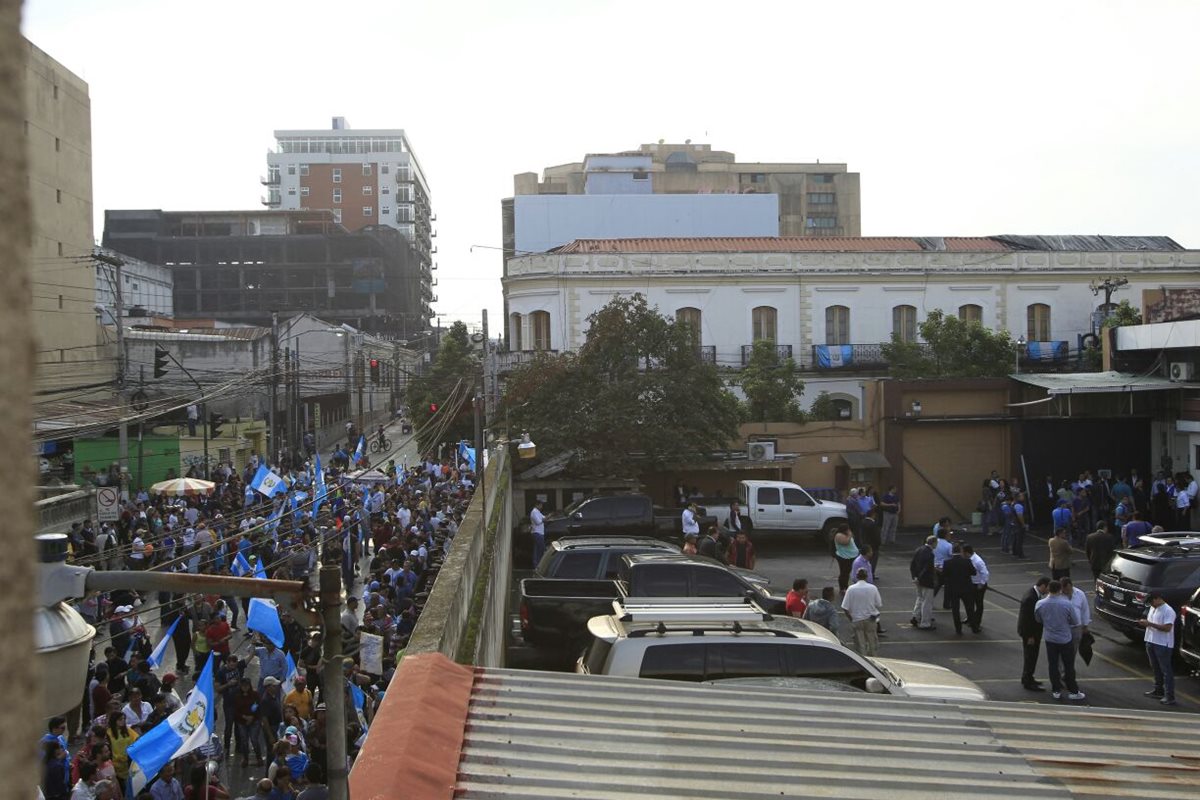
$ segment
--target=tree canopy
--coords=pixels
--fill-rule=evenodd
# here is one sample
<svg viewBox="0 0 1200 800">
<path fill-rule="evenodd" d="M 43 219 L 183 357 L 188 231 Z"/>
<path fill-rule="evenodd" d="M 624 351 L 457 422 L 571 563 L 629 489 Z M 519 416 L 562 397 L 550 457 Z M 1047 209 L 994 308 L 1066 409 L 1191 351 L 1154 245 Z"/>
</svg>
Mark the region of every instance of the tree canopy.
<svg viewBox="0 0 1200 800">
<path fill-rule="evenodd" d="M 1102 324 L 1103 328 L 1119 327 L 1129 325 L 1138 325 L 1142 324 L 1143 319 L 1140 311 L 1132 306 L 1129 300 L 1122 300 L 1104 320 Z"/>
<path fill-rule="evenodd" d="M 804 421 L 805 415 L 799 403 L 799 398 L 804 389 L 804 383 L 799 376 L 795 362 L 791 357 L 780 359 L 774 341 L 758 340 L 753 343 L 752 353 L 740 375 L 739 381 L 746 400 L 742 405 L 743 419 L 750 422 L 771 422 Z"/>
<path fill-rule="evenodd" d="M 616 298 L 589 317 L 585 342 L 578 352 L 542 356 L 511 373 L 506 385 L 502 409 L 512 436 L 528 430 L 541 453 L 549 455 L 576 450 L 576 464 L 592 475 L 632 475 L 646 464 L 684 463 L 702 458 L 704 453 L 725 448 L 737 432 L 738 402 L 726 389 L 715 367 L 701 362 L 692 330 L 685 324 L 666 317 L 648 306 L 641 294 L 628 298 Z"/>
<path fill-rule="evenodd" d="M 996 332 L 984 327 L 977 321 L 964 321 L 953 315 L 947 315 L 940 309 L 934 309 L 919 326 L 921 342 L 904 342 L 894 335 L 892 341 L 883 345 L 883 354 L 888 363 L 891 376 L 904 379 L 931 378 L 1002 377 L 1012 373 L 1016 346 L 1006 331 Z"/>
<path fill-rule="evenodd" d="M 430 452 L 439 442 L 455 442 L 464 439 L 473 440 L 474 434 L 473 412 L 470 398 L 480 376 L 480 361 L 471 346 L 465 323 L 458 321 L 442 336 L 436 356 L 431 367 L 426 373 L 411 380 L 405 394 L 409 416 L 418 434 L 418 445 L 422 453 Z M 464 397 L 468 398 L 456 409 L 451 401 Z M 425 426 L 434 416 L 438 417 L 436 424 Z M 430 408 L 436 404 L 438 408 L 436 415 Z"/>
</svg>

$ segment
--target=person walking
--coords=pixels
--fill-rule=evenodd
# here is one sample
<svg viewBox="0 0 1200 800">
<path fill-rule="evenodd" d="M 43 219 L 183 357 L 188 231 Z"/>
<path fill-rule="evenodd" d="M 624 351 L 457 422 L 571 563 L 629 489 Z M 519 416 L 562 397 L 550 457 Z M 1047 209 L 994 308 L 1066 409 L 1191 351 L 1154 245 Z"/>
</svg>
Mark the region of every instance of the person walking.
<svg viewBox="0 0 1200 800">
<path fill-rule="evenodd" d="M 1049 557 L 1048 566 L 1051 571 L 1051 580 L 1056 580 L 1070 576 L 1073 549 L 1068 537 L 1069 527 L 1055 527 L 1054 536 L 1048 541 L 1049 551 Z"/>
<path fill-rule="evenodd" d="M 990 574 L 984 559 L 975 552 L 974 547 L 966 543 L 963 547 L 963 554 L 975 568 L 975 572 L 971 577 L 972 589 L 971 612 L 969 619 L 969 625 L 974 633 L 980 634 L 985 595 L 987 591 Z"/>
<path fill-rule="evenodd" d="M 1035 614 L 1036 604 L 1047 594 L 1050 578 L 1042 576 L 1022 597 L 1018 617 L 1018 634 L 1022 641 L 1023 651 L 1023 661 L 1021 681 L 1023 687 L 1030 691 L 1044 691 L 1043 684 L 1034 677 L 1043 633 L 1043 626 Z"/>
<path fill-rule="evenodd" d="M 894 485 L 889 487 L 881 499 L 878 507 L 882 515 L 882 523 L 881 536 L 882 544 L 890 544 L 895 543 L 901 506 L 900 498 Z"/>
<path fill-rule="evenodd" d="M 530 513 L 531 534 L 533 539 L 533 566 L 536 570 L 545 552 L 545 517 L 543 511 L 544 501 L 538 499 Z"/>
<path fill-rule="evenodd" d="M 877 625 L 882 609 L 882 600 L 878 589 L 867 580 L 868 574 L 866 568 L 860 568 L 855 574 L 856 582 L 848 588 L 843 597 L 842 609 L 851 620 L 856 649 L 862 656 L 875 656 L 878 651 Z"/>
<path fill-rule="evenodd" d="M 974 616 L 974 591 L 972 580 L 976 570 L 971 561 L 965 557 L 961 545 L 954 545 L 951 557 L 943 563 L 942 581 L 946 599 L 950 604 L 956 635 L 961 636 L 963 632 L 963 609 L 968 625 Z"/>
<path fill-rule="evenodd" d="M 1174 646 L 1174 634 L 1176 614 L 1173 608 L 1165 602 L 1161 594 L 1157 592 L 1150 592 L 1148 599 L 1150 606 L 1146 618 L 1139 620 L 1138 624 L 1144 629 L 1144 638 L 1147 654 L 1154 673 L 1154 689 L 1145 693 L 1145 697 L 1158 698 L 1161 705 L 1176 706 L 1172 657 Z"/>
<path fill-rule="evenodd" d="M 1037 621 L 1042 625 L 1052 692 L 1052 697 L 1057 700 L 1062 699 L 1065 684 L 1067 699 L 1074 701 L 1083 700 L 1086 696 L 1079 688 L 1076 680 L 1075 665 L 1075 648 L 1072 637 L 1072 628 L 1081 624 L 1078 610 L 1063 596 L 1061 582 L 1052 579 L 1048 585 L 1048 595 L 1037 602 L 1034 611 Z"/>
<path fill-rule="evenodd" d="M 1101 573 L 1107 566 L 1115 550 L 1115 541 L 1109 532 L 1106 522 L 1102 521 L 1097 524 L 1096 530 L 1085 539 L 1085 554 L 1094 578 L 1098 580 Z"/>
<path fill-rule="evenodd" d="M 910 562 L 910 573 L 916 592 L 913 614 L 910 624 L 922 630 L 930 630 L 935 627 L 933 616 L 933 600 L 937 579 L 937 575 L 934 565 L 934 547 L 938 541 L 936 536 L 929 536 L 923 545 L 916 550 Z"/>
<path fill-rule="evenodd" d="M 746 530 L 738 530 L 734 540 L 730 544 L 726 552 L 725 562 L 730 566 L 746 569 L 753 570 L 756 562 L 756 557 L 754 545 L 749 539 Z"/>
<path fill-rule="evenodd" d="M 834 536 L 834 555 L 839 568 L 839 574 L 838 581 L 840 590 L 844 593 L 848 587 L 852 564 L 861 552 L 855 541 L 848 523 L 841 523 Z"/>
</svg>

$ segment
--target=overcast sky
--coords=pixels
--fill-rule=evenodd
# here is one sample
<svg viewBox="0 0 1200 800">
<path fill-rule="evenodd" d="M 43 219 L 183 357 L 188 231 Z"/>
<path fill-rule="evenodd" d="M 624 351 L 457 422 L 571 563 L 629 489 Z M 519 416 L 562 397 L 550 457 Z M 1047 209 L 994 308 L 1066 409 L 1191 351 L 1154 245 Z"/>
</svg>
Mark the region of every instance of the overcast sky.
<svg viewBox="0 0 1200 800">
<path fill-rule="evenodd" d="M 438 313 L 476 325 L 486 304 L 494 337 L 500 318 L 500 200 L 512 194 L 512 174 L 661 140 L 708 142 L 747 161 L 836 161 L 861 174 L 863 235 L 1114 234 L 1169 235 L 1188 247 L 1200 247 L 1200 67 L 1194 54 L 1200 2 L 743 2 L 576 2 L 572 0 L 483 2 L 251 0 L 26 0 L 24 34 L 91 85 L 96 238 L 106 208 L 222 209 L 258 208 L 274 128 L 328 128 L 331 116 L 345 116 L 353 128 L 405 128 L 430 182 L 438 234 Z"/>
</svg>

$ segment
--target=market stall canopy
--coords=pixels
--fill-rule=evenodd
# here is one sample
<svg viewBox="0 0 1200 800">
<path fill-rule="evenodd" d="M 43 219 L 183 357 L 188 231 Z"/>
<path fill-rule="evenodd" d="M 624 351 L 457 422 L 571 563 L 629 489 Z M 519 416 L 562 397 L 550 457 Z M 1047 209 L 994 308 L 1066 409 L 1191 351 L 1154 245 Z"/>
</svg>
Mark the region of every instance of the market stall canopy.
<svg viewBox="0 0 1200 800">
<path fill-rule="evenodd" d="M 153 484 L 150 489 L 153 494 L 179 497 L 186 496 L 195 496 L 211 494 L 216 486 L 213 482 L 191 478 L 178 478 Z"/>
</svg>

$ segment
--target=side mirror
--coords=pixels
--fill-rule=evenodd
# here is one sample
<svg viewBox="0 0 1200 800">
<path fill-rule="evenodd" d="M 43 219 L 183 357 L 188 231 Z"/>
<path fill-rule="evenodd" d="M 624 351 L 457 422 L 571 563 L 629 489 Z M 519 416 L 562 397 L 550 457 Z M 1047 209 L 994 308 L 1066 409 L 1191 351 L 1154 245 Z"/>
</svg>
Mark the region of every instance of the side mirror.
<svg viewBox="0 0 1200 800">
<path fill-rule="evenodd" d="M 880 694 L 885 692 L 885 688 L 879 680 L 873 677 L 869 677 L 866 681 L 865 686 L 866 692 L 874 694 Z"/>
<path fill-rule="evenodd" d="M 573 513 L 571 519 L 579 521 L 583 519 L 582 513 L 577 511 Z"/>
</svg>

